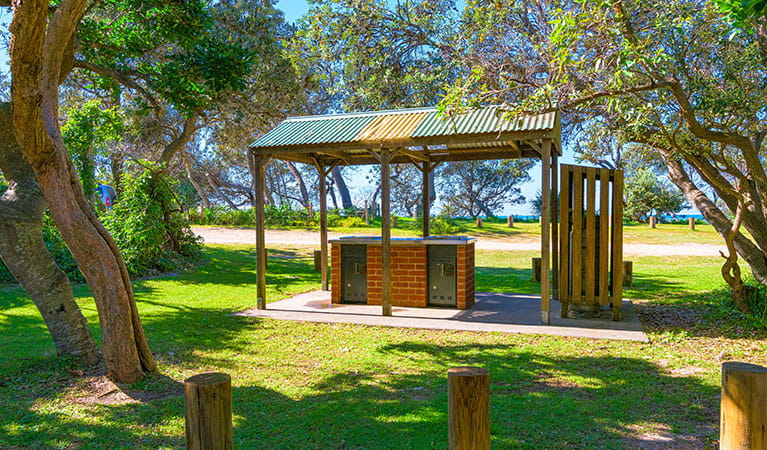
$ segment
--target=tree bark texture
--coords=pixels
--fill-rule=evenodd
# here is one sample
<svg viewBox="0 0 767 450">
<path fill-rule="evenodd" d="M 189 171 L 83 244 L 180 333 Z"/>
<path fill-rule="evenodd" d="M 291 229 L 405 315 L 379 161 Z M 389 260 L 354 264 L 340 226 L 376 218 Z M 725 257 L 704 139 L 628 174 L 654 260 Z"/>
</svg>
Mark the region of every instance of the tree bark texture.
<svg viewBox="0 0 767 450">
<path fill-rule="evenodd" d="M 669 178 L 684 194 L 688 200 L 704 217 L 709 224 L 725 239 L 731 231 L 732 223 L 715 203 L 693 183 L 683 165 L 669 150 L 658 148 L 667 165 Z M 732 240 L 732 244 L 737 252 L 748 264 L 756 280 L 763 284 L 767 284 L 767 257 L 760 247 L 738 231 Z M 729 194 L 725 191 L 715 188 L 723 198 Z M 737 202 L 731 207 L 734 212 L 737 208 Z M 693 164 L 702 176 L 706 176 Z M 744 223 L 747 215 L 744 215 Z"/>
<path fill-rule="evenodd" d="M 21 153 L 14 134 L 11 117 L 10 104 L 0 104 L 0 170 L 11 185 L 0 199 L 0 257 L 31 298 L 40 312 L 51 335 L 58 355 L 74 357 L 83 364 L 92 365 L 98 361 L 98 353 L 86 321 L 74 299 L 70 283 L 66 275 L 55 263 L 43 239 L 42 231 L 44 199 L 35 179 L 34 173 Z"/>
<path fill-rule="evenodd" d="M 340 196 L 341 197 L 342 207 L 344 209 L 352 208 L 353 204 L 351 198 L 348 188 L 342 175 L 339 167 L 333 167 L 332 173 L 333 179 Z"/>
<path fill-rule="evenodd" d="M 156 366 L 142 328 L 125 264 L 114 241 L 100 222 L 84 195 L 74 168 L 62 139 L 58 119 L 58 88 L 66 48 L 73 37 L 86 5 L 86 0 L 66 0 L 61 2 L 50 18 L 46 0 L 14 0 L 13 5 L 13 18 L 10 26 L 11 36 L 10 55 L 13 84 L 12 91 L 13 121 L 21 151 L 32 166 L 51 213 L 52 218 L 73 255 L 92 291 L 99 315 L 103 342 L 103 350 L 108 376 L 122 382 L 135 382 L 141 379 L 146 371 L 154 371 Z"/>
</svg>

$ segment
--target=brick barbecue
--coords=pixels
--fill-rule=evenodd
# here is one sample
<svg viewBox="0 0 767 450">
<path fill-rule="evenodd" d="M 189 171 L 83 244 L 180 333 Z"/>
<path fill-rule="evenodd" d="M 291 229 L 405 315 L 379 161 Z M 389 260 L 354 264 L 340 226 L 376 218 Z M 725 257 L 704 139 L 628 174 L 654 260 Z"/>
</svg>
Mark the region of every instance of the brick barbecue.
<svg viewBox="0 0 767 450">
<path fill-rule="evenodd" d="M 414 239 L 392 238 L 392 306 L 419 307 L 437 306 L 464 309 L 471 307 L 474 302 L 474 240 L 463 236 Z M 382 303 L 383 290 L 382 281 L 382 250 L 380 238 L 372 237 L 346 237 L 331 241 L 331 293 L 332 303 L 363 303 L 377 305 Z"/>
</svg>

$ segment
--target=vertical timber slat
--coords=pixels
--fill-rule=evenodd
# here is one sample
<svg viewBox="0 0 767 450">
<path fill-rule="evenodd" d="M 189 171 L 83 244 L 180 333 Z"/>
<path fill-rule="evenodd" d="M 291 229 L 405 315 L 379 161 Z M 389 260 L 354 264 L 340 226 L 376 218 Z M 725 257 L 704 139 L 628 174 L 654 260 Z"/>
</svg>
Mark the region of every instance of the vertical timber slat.
<svg viewBox="0 0 767 450">
<path fill-rule="evenodd" d="M 559 300 L 559 231 L 558 227 L 559 217 L 559 183 L 558 176 L 559 172 L 558 163 L 558 157 L 555 150 L 552 157 L 552 166 L 551 170 L 552 182 L 552 205 L 551 209 L 552 225 L 551 231 L 552 239 L 552 259 L 552 296 L 555 300 Z"/>
<path fill-rule="evenodd" d="M 583 177 L 582 168 L 578 166 L 574 166 L 572 172 L 573 188 L 572 227 L 571 252 L 572 254 L 571 261 L 571 276 L 572 284 L 571 303 L 580 305 L 582 296 L 582 230 L 583 208 Z"/>
<path fill-rule="evenodd" d="M 622 231 L 623 227 L 623 172 L 619 170 L 614 171 L 613 188 L 613 214 L 612 239 L 613 243 L 612 248 L 612 290 L 613 320 L 617 321 L 621 320 L 622 295 L 623 279 L 623 235 Z"/>
<path fill-rule="evenodd" d="M 567 165 L 562 165 L 561 170 L 561 185 L 562 187 L 560 197 L 560 238 L 560 273 L 559 280 L 560 284 L 559 293 L 559 299 L 561 303 L 561 317 L 566 318 L 568 314 L 568 310 L 570 299 L 569 287 L 570 285 L 570 264 L 569 260 L 570 238 L 569 234 L 570 220 L 570 207 L 572 199 L 572 193 L 570 177 L 571 171 L 571 166 Z"/>
<path fill-rule="evenodd" d="M 586 168 L 586 175 L 587 180 L 586 199 L 586 247 L 585 270 L 585 303 L 589 305 L 595 305 L 595 290 L 596 272 L 595 268 L 596 262 L 596 218 L 595 211 L 596 189 L 596 168 Z"/>
<path fill-rule="evenodd" d="M 421 168 L 423 177 L 422 182 L 422 236 L 425 238 L 430 235 L 430 199 L 429 180 L 431 172 L 431 162 L 424 162 Z"/>
<path fill-rule="evenodd" d="M 551 244 L 550 239 L 551 213 L 550 209 L 551 205 L 551 154 L 552 142 L 548 138 L 542 141 L 542 152 L 541 156 L 542 160 L 542 192 L 541 221 L 542 225 L 541 234 L 541 311 L 542 321 L 545 325 L 550 323 L 550 248 Z"/>
<path fill-rule="evenodd" d="M 609 256 L 610 252 L 609 233 L 611 228 L 609 222 L 610 214 L 609 197 L 610 175 L 608 169 L 601 169 L 599 177 L 600 181 L 600 214 L 599 218 L 600 222 L 600 237 L 599 260 L 599 304 L 606 307 L 609 303 Z"/>
</svg>

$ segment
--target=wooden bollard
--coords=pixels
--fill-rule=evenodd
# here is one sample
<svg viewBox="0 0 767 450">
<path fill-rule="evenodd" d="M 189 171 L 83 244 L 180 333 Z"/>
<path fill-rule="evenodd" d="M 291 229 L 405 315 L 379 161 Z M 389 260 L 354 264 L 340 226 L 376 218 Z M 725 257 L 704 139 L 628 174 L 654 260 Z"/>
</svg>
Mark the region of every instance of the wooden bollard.
<svg viewBox="0 0 767 450">
<path fill-rule="evenodd" d="M 651 216 L 649 219 L 649 223 L 651 228 L 656 228 L 656 218 L 655 216 Z"/>
<path fill-rule="evenodd" d="M 314 271 L 319 272 L 321 272 L 322 260 L 321 255 L 321 251 L 316 249 L 313 253 L 314 263 Z"/>
<path fill-rule="evenodd" d="M 490 449 L 490 406 L 489 402 L 490 384 L 489 373 L 487 369 L 476 367 L 456 367 L 448 369 L 448 414 L 449 450 L 468 449 L 475 450 Z"/>
<path fill-rule="evenodd" d="M 509 215 L 508 217 L 507 215 L 507 227 L 513 228 L 514 226 L 514 221 L 513 216 Z"/>
<path fill-rule="evenodd" d="M 623 261 L 623 287 L 631 287 L 633 284 L 633 261 Z"/>
<path fill-rule="evenodd" d="M 689 229 L 694 231 L 695 229 L 695 219 L 691 217 L 689 218 L 688 219 Z"/>
<path fill-rule="evenodd" d="M 541 281 L 541 268 L 542 262 L 540 257 L 533 257 L 532 260 L 532 264 L 533 280 L 540 283 Z"/>
<path fill-rule="evenodd" d="M 228 374 L 212 372 L 195 375 L 184 381 L 185 400 L 186 446 L 188 450 L 206 449 L 231 449 L 233 438 L 232 428 L 231 379 Z"/>
<path fill-rule="evenodd" d="M 393 228 L 397 228 L 398 225 L 398 221 L 397 216 L 392 216 L 391 221 L 391 227 Z"/>
<path fill-rule="evenodd" d="M 722 381 L 720 425 L 720 449 L 767 449 L 767 368 L 758 365 L 741 362 L 729 361 L 722 364 Z"/>
<path fill-rule="evenodd" d="M 476 227 L 478 228 L 482 228 L 483 224 L 483 219 L 481 217 L 477 217 L 476 220 Z"/>
</svg>

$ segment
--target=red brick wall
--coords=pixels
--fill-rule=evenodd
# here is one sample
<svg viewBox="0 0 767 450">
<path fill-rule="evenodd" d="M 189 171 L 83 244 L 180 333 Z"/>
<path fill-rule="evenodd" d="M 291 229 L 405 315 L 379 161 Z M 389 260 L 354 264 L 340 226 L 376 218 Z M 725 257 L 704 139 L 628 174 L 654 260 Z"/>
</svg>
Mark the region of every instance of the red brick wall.
<svg viewBox="0 0 767 450">
<path fill-rule="evenodd" d="M 428 307 L 428 259 L 426 246 L 392 246 L 392 306 L 419 307 Z M 457 246 L 457 309 L 465 309 L 474 304 L 474 243 Z M 382 251 L 380 245 L 367 245 L 367 290 L 368 304 L 380 305 L 382 301 L 383 286 L 382 281 Z M 341 253 L 339 244 L 331 244 L 331 298 L 333 303 L 341 303 Z"/>
<path fill-rule="evenodd" d="M 458 245 L 457 250 L 457 309 L 466 309 L 472 306 L 475 300 L 475 293 L 474 272 L 475 268 L 474 257 L 474 243 L 472 242 L 467 245 Z"/>
</svg>

